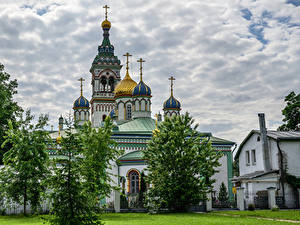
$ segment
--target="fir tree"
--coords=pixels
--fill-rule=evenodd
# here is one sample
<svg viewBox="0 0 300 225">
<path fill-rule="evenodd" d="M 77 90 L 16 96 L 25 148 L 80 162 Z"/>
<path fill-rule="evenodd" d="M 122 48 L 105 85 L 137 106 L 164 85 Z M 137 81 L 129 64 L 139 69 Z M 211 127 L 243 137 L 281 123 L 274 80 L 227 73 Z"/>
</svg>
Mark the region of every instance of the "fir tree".
<svg viewBox="0 0 300 225">
<path fill-rule="evenodd" d="M 220 186 L 218 197 L 218 199 L 221 203 L 225 203 L 227 202 L 229 198 L 226 186 L 225 185 L 223 181 Z"/>
<path fill-rule="evenodd" d="M 194 121 L 187 112 L 185 115 L 168 117 L 158 127 L 159 131 L 155 134 L 150 142 L 147 150 L 143 151 L 148 164 L 148 181 L 151 185 L 147 193 L 147 205 L 155 210 L 163 208 L 179 211 L 187 210 L 190 205 L 196 204 L 205 199 L 206 193 L 210 191 L 214 180 L 210 178 L 216 173 L 216 168 L 220 165 L 218 161 L 221 155 L 216 152 L 212 147 L 210 141 L 202 137 L 197 130 L 198 125 L 193 125 Z"/>
</svg>

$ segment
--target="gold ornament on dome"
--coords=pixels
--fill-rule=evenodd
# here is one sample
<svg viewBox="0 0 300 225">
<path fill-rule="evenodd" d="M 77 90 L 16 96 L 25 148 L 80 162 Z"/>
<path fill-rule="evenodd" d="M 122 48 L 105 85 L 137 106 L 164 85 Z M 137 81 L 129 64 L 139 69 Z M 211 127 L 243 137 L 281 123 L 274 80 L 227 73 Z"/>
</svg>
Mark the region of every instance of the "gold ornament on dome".
<svg viewBox="0 0 300 225">
<path fill-rule="evenodd" d="M 102 28 L 110 28 L 111 26 L 110 20 L 109 22 L 107 19 L 107 15 L 108 11 L 107 13 L 108 8 L 111 8 L 106 5 L 102 7 L 105 9 L 105 19 L 102 23 L 102 25 L 101 23 Z"/>
</svg>

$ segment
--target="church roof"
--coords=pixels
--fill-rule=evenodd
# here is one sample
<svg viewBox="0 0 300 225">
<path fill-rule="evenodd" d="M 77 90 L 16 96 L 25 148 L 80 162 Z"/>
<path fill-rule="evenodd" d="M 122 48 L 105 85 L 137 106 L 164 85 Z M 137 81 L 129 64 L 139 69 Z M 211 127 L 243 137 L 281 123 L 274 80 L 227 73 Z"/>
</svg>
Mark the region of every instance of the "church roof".
<svg viewBox="0 0 300 225">
<path fill-rule="evenodd" d="M 132 152 L 126 154 L 119 158 L 120 161 L 125 160 L 139 160 L 143 159 L 143 155 L 142 151 L 138 151 L 140 150 Z"/>
<path fill-rule="evenodd" d="M 122 132 L 151 132 L 152 135 L 152 132 L 155 128 L 155 120 L 151 118 L 138 118 L 127 122 L 120 125 L 119 126 L 119 131 Z"/>
</svg>

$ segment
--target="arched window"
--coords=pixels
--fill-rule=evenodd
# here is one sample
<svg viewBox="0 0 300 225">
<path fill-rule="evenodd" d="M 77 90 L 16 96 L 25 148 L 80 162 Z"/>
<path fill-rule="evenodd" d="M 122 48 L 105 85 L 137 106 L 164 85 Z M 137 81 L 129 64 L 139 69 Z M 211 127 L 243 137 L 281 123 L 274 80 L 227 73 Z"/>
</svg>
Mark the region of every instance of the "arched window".
<svg viewBox="0 0 300 225">
<path fill-rule="evenodd" d="M 102 76 L 100 81 L 101 83 L 101 87 L 100 91 L 101 91 L 105 92 L 105 88 L 106 88 L 107 81 L 106 77 Z"/>
<path fill-rule="evenodd" d="M 139 193 L 139 175 L 137 171 L 131 171 L 129 175 L 130 185 L 130 193 Z"/>
<path fill-rule="evenodd" d="M 109 84 L 110 92 L 113 92 L 114 90 L 114 78 L 113 77 L 109 77 L 109 83 L 108 81 Z"/>
<path fill-rule="evenodd" d="M 147 102 L 145 102 L 145 111 L 147 111 Z"/>
<path fill-rule="evenodd" d="M 106 117 L 106 115 L 103 115 L 102 117 L 102 121 L 105 121 Z"/>
<path fill-rule="evenodd" d="M 129 119 L 131 119 L 132 115 L 132 109 L 131 105 L 127 105 L 126 110 L 126 114 L 127 118 L 126 116 L 127 121 Z"/>
</svg>

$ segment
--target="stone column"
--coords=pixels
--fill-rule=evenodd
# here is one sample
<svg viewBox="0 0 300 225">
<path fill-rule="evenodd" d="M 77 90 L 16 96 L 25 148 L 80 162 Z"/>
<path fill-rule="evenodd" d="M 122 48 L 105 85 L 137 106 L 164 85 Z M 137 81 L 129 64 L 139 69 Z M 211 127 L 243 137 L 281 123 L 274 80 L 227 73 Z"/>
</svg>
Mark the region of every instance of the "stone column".
<svg viewBox="0 0 300 225">
<path fill-rule="evenodd" d="M 237 187 L 237 208 L 242 211 L 246 210 L 245 209 L 244 196 L 244 188 L 242 187 Z"/>
<path fill-rule="evenodd" d="M 206 211 L 208 212 L 212 211 L 212 201 L 211 192 L 207 193 L 206 207 Z"/>
<path fill-rule="evenodd" d="M 118 212 L 116 213 L 120 212 L 120 192 L 118 190 L 114 190 L 114 208 L 115 212 Z"/>
<path fill-rule="evenodd" d="M 267 187 L 268 193 L 268 205 L 271 210 L 276 204 L 275 192 L 276 188 L 274 187 L 269 187 L 268 189 Z"/>
</svg>

